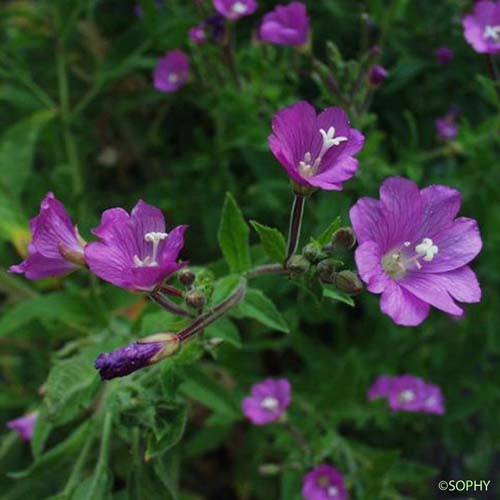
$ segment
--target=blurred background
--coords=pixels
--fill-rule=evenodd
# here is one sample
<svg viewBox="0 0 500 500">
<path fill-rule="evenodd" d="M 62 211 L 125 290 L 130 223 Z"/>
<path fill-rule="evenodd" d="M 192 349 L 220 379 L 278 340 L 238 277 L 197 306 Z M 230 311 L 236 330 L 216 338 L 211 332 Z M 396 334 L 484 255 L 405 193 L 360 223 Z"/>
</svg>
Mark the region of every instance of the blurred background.
<svg viewBox="0 0 500 500">
<path fill-rule="evenodd" d="M 212 14 L 211 2 L 180 0 L 130 2 L 121 0 L 3 1 L 0 7 L 0 381 L 0 423 L 37 408 L 44 417 L 30 446 L 6 428 L 0 438 L 1 499 L 54 498 L 179 498 L 183 500 L 269 499 L 298 500 L 303 472 L 290 468 L 272 477 L 258 474 L 262 463 L 293 459 L 297 452 L 289 436 L 268 428 L 253 428 L 244 421 L 238 405 L 252 383 L 267 376 L 287 375 L 300 402 L 294 419 L 322 458 L 334 462 L 344 473 L 352 499 L 439 499 L 438 479 L 490 479 L 500 495 L 500 337 L 499 333 L 500 103 L 485 62 L 464 40 L 460 19 L 474 4 L 466 0 L 324 0 L 306 1 L 312 29 L 311 52 L 259 43 L 255 31 L 261 18 L 279 2 L 260 0 L 258 12 L 235 23 L 232 31 L 238 82 L 229 69 L 220 40 L 212 39 L 199 46 L 188 39 L 187 30 Z M 86 239 L 106 207 L 132 208 L 139 197 L 163 209 L 168 225 L 189 224 L 183 258 L 212 270 L 219 279 L 226 273 L 216 238 L 225 192 L 233 193 L 246 218 L 286 231 L 292 195 L 286 175 L 267 148 L 272 116 L 281 108 L 300 99 L 310 100 L 318 109 L 341 104 L 366 138 L 358 172 L 341 193 L 317 192 L 306 206 L 303 235 L 317 234 L 339 214 L 348 226 L 348 208 L 361 196 L 376 196 L 380 182 L 391 174 L 409 177 L 420 185 L 447 184 L 463 192 L 462 214 L 478 220 L 485 247 L 473 266 L 484 289 L 482 304 L 467 306 L 464 318 L 455 319 L 435 310 L 422 326 L 410 329 L 397 326 L 379 311 L 377 296 L 366 293 L 355 299 L 355 308 L 340 302 L 319 303 L 307 292 L 275 277 L 259 279 L 258 286 L 273 300 L 288 325 L 287 335 L 256 321 L 235 317 L 237 341 L 220 346 L 215 357 L 206 354 L 196 363 L 165 364 L 102 388 L 92 365 L 96 354 L 149 332 L 163 320 L 145 299 L 103 283 L 80 271 L 67 278 L 30 282 L 6 270 L 25 256 L 30 237 L 28 225 L 45 193 L 52 190 L 68 209 Z M 443 418 L 392 413 L 382 404 L 366 404 L 366 390 L 378 374 L 412 373 L 442 386 L 448 408 Z M 153 88 L 151 75 L 159 56 L 181 47 L 191 59 L 190 81 L 176 93 L 166 94 Z M 179 432 L 172 423 L 181 411 L 188 415 L 183 438 L 145 462 L 143 448 L 153 425 L 164 425 L 162 432 Z M 456 138 L 440 138 L 434 121 L 452 110 L 458 129 Z M 374 58 L 389 71 L 389 78 L 374 89 L 363 73 Z M 97 418 L 101 399 L 113 414 L 113 433 Z M 435 50 L 444 45 L 453 49 L 454 58 L 445 66 L 436 59 Z M 251 234 L 255 262 L 263 259 L 256 234 Z"/>
</svg>

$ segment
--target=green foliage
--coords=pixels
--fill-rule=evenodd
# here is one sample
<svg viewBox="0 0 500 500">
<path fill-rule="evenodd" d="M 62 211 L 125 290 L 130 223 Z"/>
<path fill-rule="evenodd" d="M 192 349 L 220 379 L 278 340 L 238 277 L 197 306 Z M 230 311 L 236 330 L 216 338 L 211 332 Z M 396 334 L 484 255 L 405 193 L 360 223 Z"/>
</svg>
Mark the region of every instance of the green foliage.
<svg viewBox="0 0 500 500">
<path fill-rule="evenodd" d="M 267 255 L 274 261 L 279 262 L 283 262 L 286 257 L 286 245 L 285 238 L 279 230 L 266 226 L 255 221 L 250 221 L 250 223 L 257 232 L 260 238 L 263 247 Z"/>
</svg>

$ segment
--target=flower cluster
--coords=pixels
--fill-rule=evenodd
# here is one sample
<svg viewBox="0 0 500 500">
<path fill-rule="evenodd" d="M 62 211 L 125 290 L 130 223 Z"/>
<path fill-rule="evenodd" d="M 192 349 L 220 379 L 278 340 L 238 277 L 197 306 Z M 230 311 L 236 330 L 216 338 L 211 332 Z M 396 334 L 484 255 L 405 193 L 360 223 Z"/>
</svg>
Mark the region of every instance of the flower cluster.
<svg viewBox="0 0 500 500">
<path fill-rule="evenodd" d="M 443 415 L 445 411 L 444 399 L 440 387 L 429 383 L 418 377 L 411 375 L 404 375 L 392 377 L 381 375 L 373 383 L 368 392 L 368 400 L 371 401 L 381 398 L 386 398 L 392 410 L 396 411 L 419 412 L 439 415 Z"/>
</svg>

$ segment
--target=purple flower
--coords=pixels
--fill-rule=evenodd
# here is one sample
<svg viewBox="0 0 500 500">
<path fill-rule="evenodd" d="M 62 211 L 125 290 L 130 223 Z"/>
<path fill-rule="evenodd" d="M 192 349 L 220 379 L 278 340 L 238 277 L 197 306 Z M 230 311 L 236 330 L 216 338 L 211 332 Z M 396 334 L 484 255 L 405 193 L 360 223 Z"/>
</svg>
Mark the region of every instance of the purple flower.
<svg viewBox="0 0 500 500">
<path fill-rule="evenodd" d="M 24 441 L 30 441 L 32 437 L 37 417 L 37 413 L 33 412 L 26 415 L 13 420 L 7 422 L 7 427 L 12 430 L 15 430 Z"/>
<path fill-rule="evenodd" d="M 99 355 L 95 362 L 95 368 L 99 370 L 102 381 L 124 376 L 157 362 L 177 352 L 179 345 L 179 339 L 175 334 L 169 333 L 163 334 L 156 334 L 132 343 L 127 346 L 119 348 L 109 353 L 103 353 Z"/>
<path fill-rule="evenodd" d="M 373 65 L 369 71 L 369 81 L 372 86 L 378 86 L 382 83 L 388 78 L 389 74 L 387 70 L 383 67 L 379 65 Z"/>
<path fill-rule="evenodd" d="M 256 0 L 213 0 L 213 4 L 216 10 L 225 17 L 231 20 L 237 20 L 243 17 L 248 16 L 254 13 L 257 9 L 258 5 Z"/>
<path fill-rule="evenodd" d="M 303 3 L 295 1 L 286 6 L 282 5 L 277 5 L 273 11 L 265 15 L 259 30 L 260 39 L 264 41 L 279 45 L 287 45 L 298 46 L 306 44 L 308 40 L 310 27 L 306 8 Z"/>
<path fill-rule="evenodd" d="M 455 218 L 460 208 L 461 196 L 458 191 L 447 186 L 433 185 L 421 190 L 412 182 L 400 177 L 393 177 L 386 180 L 380 188 L 380 201 L 370 198 L 362 198 L 351 208 L 350 217 L 359 245 L 355 256 L 358 270 L 369 291 L 378 294 L 382 294 L 380 304 L 382 312 L 390 316 L 396 324 L 410 326 L 418 325 L 427 317 L 431 306 L 453 315 L 459 316 L 464 313 L 455 301 L 469 303 L 480 302 L 481 289 L 474 273 L 467 264 L 475 258 L 481 250 L 482 242 L 476 221 L 468 218 Z"/>
<path fill-rule="evenodd" d="M 33 280 L 49 277 L 62 276 L 84 265 L 83 250 L 85 243 L 80 236 L 77 229 L 73 224 L 63 204 L 55 198 L 54 194 L 49 192 L 41 202 L 39 215 L 30 220 L 30 228 L 32 239 L 28 249 L 30 255 L 21 264 L 11 266 L 9 271 L 13 273 L 25 274 L 26 278 Z"/>
<path fill-rule="evenodd" d="M 318 115 L 309 103 L 301 101 L 278 112 L 274 117 L 272 123 L 273 134 L 269 138 L 269 147 L 276 158 L 286 170 L 289 176 L 296 184 L 314 189 L 319 188 L 327 190 L 342 190 L 342 183 L 353 176 L 358 167 L 358 161 L 353 157 L 362 148 L 364 141 L 364 136 L 357 130 L 350 127 L 349 121 L 344 111 L 338 107 L 328 108 Z"/>
<path fill-rule="evenodd" d="M 426 413 L 441 415 L 443 415 L 445 412 L 444 400 L 442 392 L 439 386 L 432 384 L 426 383 L 423 394 L 422 411 Z"/>
<path fill-rule="evenodd" d="M 189 60 L 186 54 L 181 49 L 176 49 L 167 53 L 161 58 L 159 59 L 153 74 L 153 80 L 154 86 L 158 91 L 168 93 L 174 92 L 181 88 L 187 81 L 189 77 Z"/>
<path fill-rule="evenodd" d="M 100 226 L 92 231 L 102 241 L 89 243 L 85 248 L 85 259 L 91 271 L 102 279 L 120 287 L 136 291 L 150 291 L 187 263 L 177 263 L 178 256 L 184 244 L 183 235 L 188 226 L 176 226 L 170 233 L 165 232 L 165 220 L 160 210 L 140 200 L 129 215 L 123 208 L 114 208 L 106 210 L 102 215 Z"/>
<path fill-rule="evenodd" d="M 476 52 L 480 53 L 497 54 L 500 50 L 500 2 L 484 1 L 480 1 L 475 4 L 473 12 L 463 18 L 462 22 L 464 30 L 464 35 L 468 43 L 473 47 Z"/>
<path fill-rule="evenodd" d="M 442 46 L 437 49 L 436 49 L 434 53 L 437 61 L 440 64 L 444 66 L 448 65 L 452 60 L 454 56 L 454 52 L 453 51 L 450 47 L 446 46 Z"/>
<path fill-rule="evenodd" d="M 303 477 L 302 496 L 307 500 L 346 500 L 348 496 L 344 481 L 343 475 L 333 467 L 327 464 L 321 464 L 310 471 Z"/>
<path fill-rule="evenodd" d="M 203 24 L 202 24 L 191 27 L 188 32 L 188 35 L 191 40 L 192 41 L 197 44 L 202 44 L 205 42 L 206 38 L 206 33 Z"/>
<path fill-rule="evenodd" d="M 250 396 L 246 397 L 242 402 L 242 410 L 246 417 L 255 425 L 265 425 L 277 421 L 282 415 L 290 404 L 291 398 L 291 387 L 289 381 L 283 378 L 279 379 L 268 378 L 261 382 L 252 386 Z"/>
<path fill-rule="evenodd" d="M 368 400 L 371 401 L 378 398 L 385 397 L 389 394 L 391 380 L 391 377 L 384 375 L 377 377 L 377 378 L 371 386 L 368 392 Z"/>
<path fill-rule="evenodd" d="M 436 119 L 435 123 L 437 135 L 440 139 L 446 141 L 453 140 L 457 137 L 458 133 L 458 127 L 455 121 L 455 114 L 448 114 L 440 118 Z"/>
</svg>

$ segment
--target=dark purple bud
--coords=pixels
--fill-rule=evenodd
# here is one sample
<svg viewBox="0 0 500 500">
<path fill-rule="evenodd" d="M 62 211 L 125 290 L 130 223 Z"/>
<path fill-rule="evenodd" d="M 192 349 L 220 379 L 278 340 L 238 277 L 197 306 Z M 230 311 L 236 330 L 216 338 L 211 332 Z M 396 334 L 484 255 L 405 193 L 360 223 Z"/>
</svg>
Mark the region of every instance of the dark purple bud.
<svg viewBox="0 0 500 500">
<path fill-rule="evenodd" d="M 369 81 L 372 86 L 378 86 L 382 83 L 388 78 L 389 74 L 386 69 L 379 65 L 373 65 L 369 71 Z"/>
<path fill-rule="evenodd" d="M 206 295 L 202 292 L 198 290 L 192 290 L 186 294 L 185 298 L 186 304 L 190 307 L 194 309 L 199 309 L 203 308 L 206 303 Z"/>
<path fill-rule="evenodd" d="M 442 46 L 435 50 L 435 56 L 438 63 L 444 66 L 448 65 L 453 59 L 454 55 L 454 53 L 452 49 L 447 46 Z"/>
<path fill-rule="evenodd" d="M 349 250 L 355 245 L 356 239 L 354 233 L 350 227 L 341 227 L 333 234 L 331 246 L 333 251 L 342 251 Z"/>
<path fill-rule="evenodd" d="M 286 266 L 289 271 L 293 274 L 297 275 L 306 273 L 309 269 L 310 263 L 304 256 L 300 255 L 293 255 L 288 261 Z"/>
<path fill-rule="evenodd" d="M 316 263 L 320 261 L 326 257 L 326 254 L 322 250 L 319 244 L 315 242 L 311 242 L 304 246 L 303 250 L 303 254 L 306 259 L 311 263 Z"/>
<path fill-rule="evenodd" d="M 335 260 L 331 259 L 326 259 L 322 261 L 317 265 L 317 273 L 320 280 L 323 283 L 333 284 L 335 282 L 336 270 L 336 264 Z"/>
<path fill-rule="evenodd" d="M 378 45 L 374 45 L 370 50 L 370 56 L 373 58 L 378 58 L 381 54 L 381 47 Z"/>
<path fill-rule="evenodd" d="M 180 270 L 178 274 L 178 278 L 181 284 L 187 287 L 191 286 L 194 282 L 196 278 L 195 274 L 189 269 L 184 269 Z"/>
<path fill-rule="evenodd" d="M 362 292 L 363 286 L 361 281 L 356 273 L 351 271 L 346 270 L 342 271 L 335 276 L 335 285 L 337 289 L 350 295 L 356 295 Z"/>
<path fill-rule="evenodd" d="M 179 340 L 175 334 L 171 333 L 153 335 L 132 343 L 127 346 L 119 348 L 109 353 L 103 353 L 99 355 L 95 362 L 95 368 L 99 371 L 102 381 L 125 376 L 135 371 L 157 362 L 175 353 L 179 346 Z"/>
</svg>

